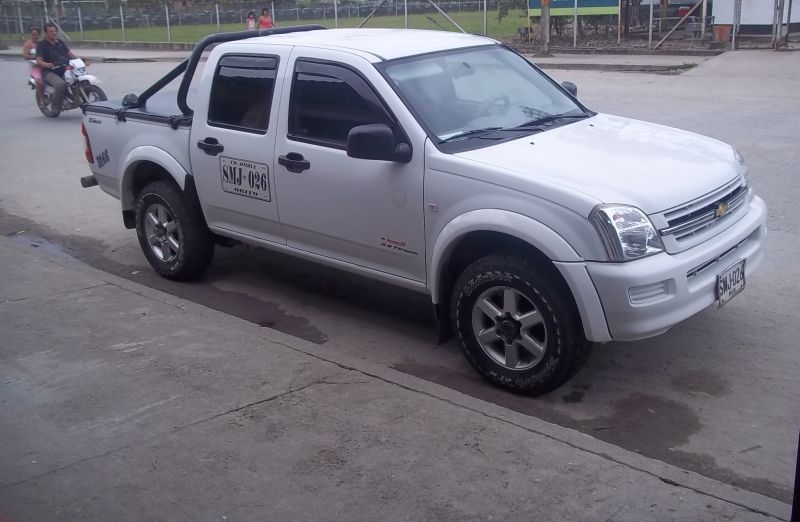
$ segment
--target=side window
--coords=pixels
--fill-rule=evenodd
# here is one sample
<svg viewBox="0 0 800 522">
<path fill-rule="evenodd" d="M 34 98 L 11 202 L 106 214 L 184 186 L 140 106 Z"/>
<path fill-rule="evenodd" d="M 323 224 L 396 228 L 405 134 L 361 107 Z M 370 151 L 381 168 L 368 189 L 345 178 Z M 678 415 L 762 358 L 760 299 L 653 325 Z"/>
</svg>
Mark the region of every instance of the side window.
<svg viewBox="0 0 800 522">
<path fill-rule="evenodd" d="M 276 57 L 257 56 L 227 55 L 222 57 L 218 63 L 211 90 L 208 115 L 208 125 L 262 134 L 266 133 L 268 124 L 278 61 Z"/>
<path fill-rule="evenodd" d="M 289 138 L 301 141 L 307 141 L 344 149 L 349 131 L 354 127 L 367 124 L 382 123 L 392 126 L 392 122 L 378 97 L 366 82 L 356 73 L 345 67 L 335 65 L 312 62 L 298 61 L 296 65 L 293 80 L 289 116 Z"/>
</svg>

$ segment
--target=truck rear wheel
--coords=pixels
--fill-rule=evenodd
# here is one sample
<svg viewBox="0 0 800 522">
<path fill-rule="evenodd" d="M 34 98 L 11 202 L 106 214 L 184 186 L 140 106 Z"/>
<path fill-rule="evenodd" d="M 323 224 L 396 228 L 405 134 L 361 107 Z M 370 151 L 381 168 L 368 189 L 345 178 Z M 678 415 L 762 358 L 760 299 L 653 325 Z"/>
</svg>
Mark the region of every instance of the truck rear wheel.
<svg viewBox="0 0 800 522">
<path fill-rule="evenodd" d="M 477 260 L 464 270 L 455 284 L 451 301 L 451 316 L 454 330 L 469 362 L 486 378 L 494 384 L 512 391 L 534 395 L 546 393 L 558 387 L 576 372 L 588 358 L 590 346 L 584 336 L 579 316 L 564 286 L 555 277 L 554 269 L 544 269 L 514 255 L 493 255 Z"/>
<path fill-rule="evenodd" d="M 136 229 L 140 245 L 149 263 L 159 274 L 169 279 L 184 280 L 197 278 L 207 269 L 213 256 L 214 244 L 212 235 L 205 225 L 200 209 L 187 203 L 181 192 L 174 184 L 164 181 L 157 181 L 147 185 L 138 196 L 136 210 Z"/>
</svg>

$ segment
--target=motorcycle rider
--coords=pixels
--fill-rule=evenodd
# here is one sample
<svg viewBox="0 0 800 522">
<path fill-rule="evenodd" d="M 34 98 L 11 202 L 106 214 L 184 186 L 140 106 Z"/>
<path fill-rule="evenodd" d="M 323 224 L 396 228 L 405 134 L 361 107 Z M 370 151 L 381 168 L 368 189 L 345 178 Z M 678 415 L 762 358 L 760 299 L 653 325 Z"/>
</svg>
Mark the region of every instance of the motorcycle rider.
<svg viewBox="0 0 800 522">
<path fill-rule="evenodd" d="M 25 60 L 36 62 L 36 48 L 39 41 L 40 33 L 40 28 L 33 26 L 29 29 L 30 37 L 23 45 L 22 53 Z M 33 64 L 30 71 L 30 75 L 34 80 L 36 85 L 37 99 L 40 107 L 44 104 L 44 85 L 41 68 L 37 65 Z"/>
<path fill-rule="evenodd" d="M 61 107 L 67 85 L 63 77 L 65 69 L 59 66 L 66 65 L 70 59 L 78 58 L 67 46 L 62 40 L 58 39 L 58 29 L 56 25 L 48 22 L 45 26 L 45 38 L 38 43 L 36 49 L 36 63 L 42 68 L 44 81 L 53 87 L 55 92 L 51 98 L 51 107 L 57 110 Z"/>
</svg>

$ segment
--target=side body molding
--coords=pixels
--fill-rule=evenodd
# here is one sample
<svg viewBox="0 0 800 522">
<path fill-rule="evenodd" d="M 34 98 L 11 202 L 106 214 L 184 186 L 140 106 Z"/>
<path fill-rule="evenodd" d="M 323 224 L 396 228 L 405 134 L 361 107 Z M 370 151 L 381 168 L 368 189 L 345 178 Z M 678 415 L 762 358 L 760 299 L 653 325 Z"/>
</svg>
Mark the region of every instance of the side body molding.
<svg viewBox="0 0 800 522">
<path fill-rule="evenodd" d="M 133 208 L 133 174 L 137 165 L 141 162 L 146 161 L 154 163 L 165 169 L 177 183 L 181 190 L 185 189 L 186 177 L 188 174 L 181 164 L 171 155 L 158 147 L 144 145 L 132 149 L 125 158 L 123 170 L 124 174 L 121 181 L 120 192 L 120 198 L 123 210 L 128 210 Z"/>
</svg>

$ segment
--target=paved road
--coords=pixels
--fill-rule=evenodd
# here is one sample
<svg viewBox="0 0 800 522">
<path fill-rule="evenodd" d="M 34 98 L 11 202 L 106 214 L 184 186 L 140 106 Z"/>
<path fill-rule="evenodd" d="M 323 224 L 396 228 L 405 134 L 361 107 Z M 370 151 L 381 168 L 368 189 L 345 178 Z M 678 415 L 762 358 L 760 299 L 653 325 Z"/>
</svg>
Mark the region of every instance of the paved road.
<svg viewBox="0 0 800 522">
<path fill-rule="evenodd" d="M 81 190 L 76 179 L 87 173 L 79 131 L 80 113 L 68 113 L 56 120 L 46 120 L 34 109 L 32 92 L 24 89 L 25 64 L 6 63 L 8 73 L 0 80 L 5 103 L 0 113 L 5 124 L 0 131 L 4 181 L 0 189 L 0 232 L 43 248 L 63 249 L 93 266 L 312 342 L 326 349 L 394 368 L 521 412 L 575 429 L 624 448 L 787 502 L 790 498 L 800 411 L 800 360 L 796 301 L 800 288 L 792 266 L 800 256 L 795 199 L 800 188 L 796 173 L 796 145 L 800 140 L 800 100 L 796 95 L 800 74 L 800 55 L 795 53 L 743 52 L 710 59 L 694 70 L 677 76 L 597 72 L 555 71 L 555 78 L 577 82 L 582 100 L 596 110 L 659 122 L 703 133 L 736 144 L 749 162 L 751 182 L 770 205 L 768 250 L 762 269 L 748 281 L 748 289 L 722 310 L 710 309 L 658 338 L 634 343 L 613 343 L 597 349 L 585 368 L 566 386 L 541 399 L 522 398 L 491 388 L 475 376 L 453 343 L 437 346 L 425 298 L 261 250 L 242 247 L 220 250 L 208 277 L 200 284 L 175 284 L 155 277 L 148 268 L 132 232 L 122 228 L 118 203 L 97 190 Z M 96 64 L 93 69 L 113 97 L 141 90 L 172 67 L 171 63 Z"/>
</svg>

